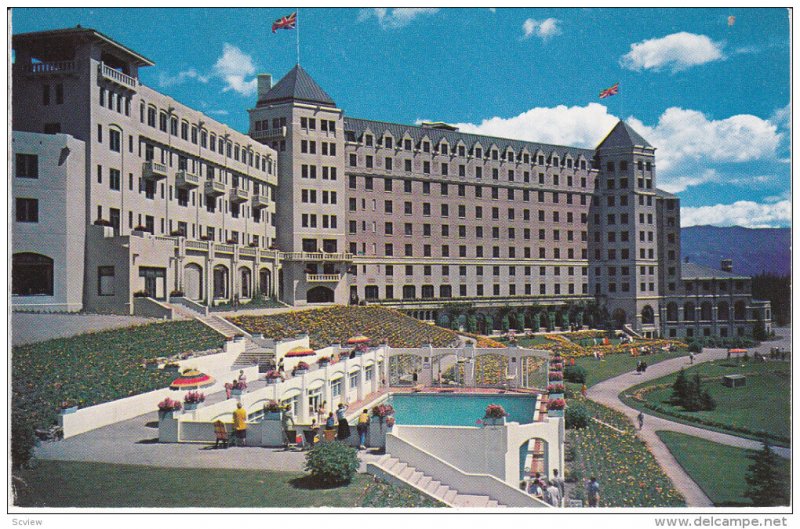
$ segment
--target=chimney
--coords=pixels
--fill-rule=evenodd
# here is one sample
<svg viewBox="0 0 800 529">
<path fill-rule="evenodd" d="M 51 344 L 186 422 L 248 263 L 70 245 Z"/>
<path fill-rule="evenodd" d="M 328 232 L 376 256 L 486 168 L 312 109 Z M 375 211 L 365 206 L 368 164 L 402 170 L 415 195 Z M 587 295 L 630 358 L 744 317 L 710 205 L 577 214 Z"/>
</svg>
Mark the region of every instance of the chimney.
<svg viewBox="0 0 800 529">
<path fill-rule="evenodd" d="M 272 87 L 272 78 L 271 74 L 257 74 L 257 89 L 258 101 L 264 100 L 268 92 Z"/>
<path fill-rule="evenodd" d="M 722 260 L 721 261 L 720 268 L 722 271 L 729 272 L 729 273 L 733 271 L 733 264 L 732 259 L 724 259 Z"/>
</svg>

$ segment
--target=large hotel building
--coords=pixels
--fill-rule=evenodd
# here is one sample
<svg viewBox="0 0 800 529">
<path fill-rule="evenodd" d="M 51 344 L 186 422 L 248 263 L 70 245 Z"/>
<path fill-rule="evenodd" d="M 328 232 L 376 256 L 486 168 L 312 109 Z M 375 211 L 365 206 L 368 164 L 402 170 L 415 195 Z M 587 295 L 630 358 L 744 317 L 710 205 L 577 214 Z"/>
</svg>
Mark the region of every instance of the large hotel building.
<svg viewBox="0 0 800 529">
<path fill-rule="evenodd" d="M 13 35 L 13 309 L 19 310 L 135 313 L 139 296 L 165 303 L 178 296 L 206 305 L 273 298 L 289 305 L 366 303 L 388 305 L 449 326 L 464 326 L 477 315 L 479 330 L 498 328 L 497 309 L 515 314 L 518 327 L 546 327 L 553 314 L 573 323 L 582 306 L 595 305 L 617 326 L 647 336 L 734 336 L 751 334 L 756 324 L 770 328 L 770 303 L 751 299 L 750 278 L 734 274 L 730 261 L 715 269 L 680 261 L 680 199 L 657 188 L 655 148 L 624 122 L 619 122 L 594 150 L 461 133 L 443 122 L 414 126 L 348 117 L 299 64 L 273 85 L 271 75 L 258 75 L 258 92 L 247 136 L 140 83 L 138 69 L 154 63 L 94 29 L 78 28 Z"/>
</svg>

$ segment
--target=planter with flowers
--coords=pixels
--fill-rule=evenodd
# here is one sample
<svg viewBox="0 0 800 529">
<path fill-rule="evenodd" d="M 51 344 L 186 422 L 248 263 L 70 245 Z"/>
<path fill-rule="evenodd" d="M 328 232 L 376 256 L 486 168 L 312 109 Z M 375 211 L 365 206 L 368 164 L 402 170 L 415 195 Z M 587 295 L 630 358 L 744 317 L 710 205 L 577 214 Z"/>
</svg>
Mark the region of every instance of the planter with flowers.
<svg viewBox="0 0 800 529">
<path fill-rule="evenodd" d="M 330 362 L 330 358 L 327 356 L 322 356 L 317 359 L 318 366 L 322 367 L 326 367 Z"/>
<path fill-rule="evenodd" d="M 246 382 L 240 381 L 235 382 L 237 383 L 232 384 L 231 391 L 231 397 L 240 397 L 246 392 L 247 386 Z"/>
<path fill-rule="evenodd" d="M 564 399 L 565 386 L 560 383 L 552 383 L 547 386 L 548 391 L 550 400 L 557 399 Z"/>
<path fill-rule="evenodd" d="M 385 443 L 386 429 L 384 425 L 389 426 L 390 421 L 394 425 L 394 410 L 392 406 L 388 404 L 380 404 L 373 407 L 371 411 L 371 419 L 368 432 L 368 443 L 370 447 L 385 448 Z"/>
<path fill-rule="evenodd" d="M 486 408 L 483 420 L 483 426 L 493 426 L 504 425 L 508 414 L 501 405 L 491 404 Z"/>
<path fill-rule="evenodd" d="M 183 408 L 180 402 L 170 398 L 166 398 L 158 404 L 159 422 L 159 442 L 178 442 L 178 421 L 175 412 L 179 411 Z"/>
<path fill-rule="evenodd" d="M 558 399 L 554 399 L 548 400 L 547 407 L 549 417 L 564 417 L 564 410 L 566 406 L 566 401 L 562 398 Z"/>
<path fill-rule="evenodd" d="M 189 391 L 184 397 L 184 411 L 195 411 L 205 400 L 205 396 L 203 393 L 196 391 Z"/>
<path fill-rule="evenodd" d="M 309 365 L 305 362 L 301 361 L 297 363 L 297 364 L 292 371 L 292 376 L 297 376 L 302 375 L 308 372 L 309 370 Z"/>
<path fill-rule="evenodd" d="M 282 375 L 279 371 L 275 370 L 269 370 L 265 375 L 267 385 L 271 385 L 276 384 L 282 380 Z"/>
<path fill-rule="evenodd" d="M 561 382 L 563 379 L 563 372 L 561 371 L 550 371 L 548 374 L 548 380 L 550 383 Z"/>
<path fill-rule="evenodd" d="M 270 400 L 265 404 L 263 408 L 263 412 L 264 420 L 281 420 L 285 409 L 281 406 L 279 402 L 275 400 Z"/>
</svg>

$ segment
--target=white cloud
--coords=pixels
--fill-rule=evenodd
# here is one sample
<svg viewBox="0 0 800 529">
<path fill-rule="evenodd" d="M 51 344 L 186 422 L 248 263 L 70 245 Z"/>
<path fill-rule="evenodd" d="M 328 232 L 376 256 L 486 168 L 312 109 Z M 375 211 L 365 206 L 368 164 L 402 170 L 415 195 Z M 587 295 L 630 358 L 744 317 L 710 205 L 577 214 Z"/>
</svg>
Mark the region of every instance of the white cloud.
<svg viewBox="0 0 800 529">
<path fill-rule="evenodd" d="M 254 95 L 257 87 L 257 81 L 255 78 L 248 80 L 246 78 L 255 74 L 256 69 L 251 56 L 243 52 L 235 46 L 224 42 L 223 48 L 223 52 L 213 67 L 213 71 L 214 75 L 224 80 L 226 86 L 222 91 L 228 91 L 232 90 L 242 95 L 247 96 Z"/>
<path fill-rule="evenodd" d="M 523 39 L 527 39 L 533 36 L 539 37 L 544 41 L 546 41 L 553 37 L 562 33 L 561 29 L 558 25 L 560 21 L 554 18 L 550 18 L 540 21 L 528 18 L 523 24 L 523 30 L 524 34 Z"/>
<path fill-rule="evenodd" d="M 590 103 L 583 107 L 578 106 L 536 107 L 514 117 L 508 118 L 495 117 L 483 120 L 480 124 L 463 123 L 457 125 L 461 131 L 544 143 L 594 148 L 610 130 L 618 119 L 608 113 L 606 106 L 596 103 Z"/>
<path fill-rule="evenodd" d="M 202 83 L 208 83 L 209 79 L 209 76 L 200 74 L 196 69 L 192 68 L 180 72 L 174 76 L 171 76 L 162 71 L 159 76 L 159 85 L 162 87 L 168 87 L 182 84 L 188 80 L 196 80 Z"/>
<path fill-rule="evenodd" d="M 750 201 L 738 201 L 731 204 L 719 204 L 710 206 L 690 207 L 681 207 L 681 223 L 683 227 L 699 225 L 731 226 L 735 225 L 752 228 L 774 227 L 787 226 L 791 225 L 791 200 L 782 200 L 775 203 L 758 203 Z"/>
<path fill-rule="evenodd" d="M 769 121 L 777 126 L 777 127 L 782 128 L 789 130 L 791 129 L 791 102 L 784 107 L 775 110 L 769 120 Z"/>
<path fill-rule="evenodd" d="M 229 111 L 222 109 L 218 109 L 214 110 L 211 110 L 206 112 L 207 114 L 212 115 L 216 115 L 225 116 L 229 115 Z"/>
<path fill-rule="evenodd" d="M 708 36 L 694 34 L 686 32 L 679 32 L 660 38 L 651 39 L 632 44 L 630 52 L 622 56 L 619 61 L 621 66 L 631 70 L 638 71 L 651 69 L 657 71 L 665 69 L 671 69 L 673 73 L 695 66 L 710 62 L 724 59 L 723 51 L 724 43 L 711 40 Z"/>
<path fill-rule="evenodd" d="M 361 22 L 375 17 L 382 29 L 398 29 L 406 26 L 412 22 L 413 20 L 421 15 L 431 15 L 438 12 L 440 8 L 394 8 L 390 9 L 384 8 L 374 8 L 370 9 L 362 9 L 357 20 Z"/>
</svg>

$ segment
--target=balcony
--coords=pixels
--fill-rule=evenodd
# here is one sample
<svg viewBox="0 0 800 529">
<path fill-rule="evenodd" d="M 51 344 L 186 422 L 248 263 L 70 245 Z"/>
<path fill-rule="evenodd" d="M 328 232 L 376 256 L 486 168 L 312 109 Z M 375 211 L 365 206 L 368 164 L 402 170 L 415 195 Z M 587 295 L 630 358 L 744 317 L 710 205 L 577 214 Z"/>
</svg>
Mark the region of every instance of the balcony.
<svg viewBox="0 0 800 529">
<path fill-rule="evenodd" d="M 335 253 L 313 252 L 288 252 L 282 254 L 284 259 L 290 261 L 305 261 L 312 262 L 316 261 L 335 262 L 339 262 L 352 261 L 353 255 L 349 253 Z"/>
<path fill-rule="evenodd" d="M 187 189 L 193 189 L 198 187 L 200 182 L 200 176 L 192 173 L 191 173 L 186 170 L 179 170 L 176 175 L 176 187 Z"/>
<path fill-rule="evenodd" d="M 337 282 L 341 281 L 342 275 L 340 274 L 314 274 L 306 273 L 306 281 L 310 283 Z"/>
<path fill-rule="evenodd" d="M 230 194 L 229 198 L 232 203 L 241 203 L 245 202 L 249 200 L 249 193 L 247 190 L 240 188 L 233 188 L 230 190 Z"/>
<path fill-rule="evenodd" d="M 287 126 L 277 128 L 257 131 L 250 132 L 250 136 L 254 139 L 259 140 L 268 140 L 272 139 L 285 138 L 287 134 Z"/>
<path fill-rule="evenodd" d="M 224 183 L 214 180 L 206 180 L 204 187 L 204 191 L 207 196 L 214 197 L 218 197 L 225 194 L 225 187 Z"/>
<path fill-rule="evenodd" d="M 98 73 L 101 78 L 112 82 L 124 88 L 134 91 L 137 89 L 138 83 L 137 79 L 110 67 L 101 62 L 98 67 Z"/>
<path fill-rule="evenodd" d="M 167 178 L 167 174 L 168 170 L 166 165 L 156 162 L 151 160 L 143 163 L 143 170 L 142 168 L 144 178 L 156 181 L 161 180 Z"/>
<path fill-rule="evenodd" d="M 76 72 L 75 61 L 57 61 L 53 62 L 44 62 L 22 65 L 18 68 L 24 73 L 30 75 L 44 75 L 71 74 Z"/>
<path fill-rule="evenodd" d="M 269 200 L 267 196 L 261 195 L 259 194 L 252 197 L 252 202 L 251 207 L 254 209 L 261 209 L 269 207 Z"/>
</svg>

